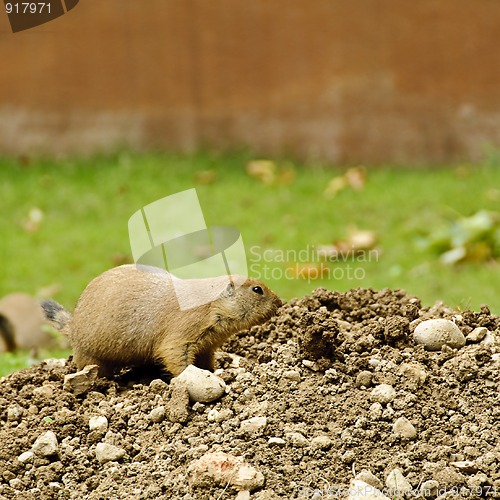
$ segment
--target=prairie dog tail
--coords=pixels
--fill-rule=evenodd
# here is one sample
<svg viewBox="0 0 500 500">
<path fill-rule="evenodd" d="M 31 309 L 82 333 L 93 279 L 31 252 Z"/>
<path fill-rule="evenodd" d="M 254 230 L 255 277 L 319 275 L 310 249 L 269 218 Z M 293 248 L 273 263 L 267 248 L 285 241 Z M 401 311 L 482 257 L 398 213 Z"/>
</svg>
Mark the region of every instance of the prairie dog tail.
<svg viewBox="0 0 500 500">
<path fill-rule="evenodd" d="M 2 314 L 0 314 L 0 344 L 2 340 L 4 341 L 6 352 L 11 352 L 15 351 L 17 347 L 15 339 L 15 335 L 14 328 L 10 321 Z"/>
<path fill-rule="evenodd" d="M 71 318 L 71 314 L 61 305 L 53 300 L 46 300 L 41 302 L 41 306 L 44 314 L 46 318 L 56 329 L 62 333 L 66 333 L 64 330 Z"/>
</svg>

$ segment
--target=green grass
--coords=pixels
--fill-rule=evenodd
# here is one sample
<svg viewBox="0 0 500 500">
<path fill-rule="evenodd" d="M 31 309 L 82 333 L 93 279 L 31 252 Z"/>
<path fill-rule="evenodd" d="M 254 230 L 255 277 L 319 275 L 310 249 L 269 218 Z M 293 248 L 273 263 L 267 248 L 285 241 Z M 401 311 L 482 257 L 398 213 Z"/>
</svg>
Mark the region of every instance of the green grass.
<svg viewBox="0 0 500 500">
<path fill-rule="evenodd" d="M 130 216 L 144 205 L 179 191 L 196 186 L 207 224 L 235 226 L 241 231 L 253 274 L 265 278 L 262 263 L 255 260 L 266 249 L 298 252 L 345 237 L 350 225 L 376 231 L 382 252 L 379 258 L 366 262 L 346 262 L 335 265 L 337 279 L 311 281 L 280 278 L 290 264 L 279 262 L 268 262 L 267 283 L 286 299 L 303 296 L 318 286 L 343 291 L 353 287 L 401 288 L 419 296 L 426 305 L 440 299 L 451 306 L 477 309 L 483 303 L 488 303 L 494 312 L 500 313 L 499 294 L 499 266 L 491 264 L 469 264 L 456 268 L 444 267 L 430 250 L 420 250 L 416 242 L 419 232 L 435 227 L 452 214 L 470 215 L 480 209 L 499 210 L 500 201 L 491 189 L 500 187 L 500 169 L 494 165 L 415 170 L 388 168 L 368 169 L 368 178 L 365 188 L 358 192 L 346 189 L 332 199 L 325 199 L 322 194 L 329 180 L 342 171 L 326 166 L 307 167 L 295 165 L 296 178 L 290 185 L 266 185 L 245 174 L 245 165 L 252 156 L 248 153 L 226 154 L 202 153 L 194 155 L 155 154 L 141 155 L 122 153 L 112 157 L 76 160 L 38 160 L 30 162 L 0 159 L 0 297 L 16 290 L 36 295 L 44 288 L 54 286 L 54 298 L 71 309 L 85 286 L 94 276 L 120 262 L 121 257 L 130 257 L 127 222 Z M 23 225 L 33 207 L 42 210 L 44 217 L 37 231 L 26 231 Z M 211 184 L 196 184 L 196 173 L 208 169 L 216 171 L 216 180 Z M 5 356 L 0 358 L 0 374 L 7 361 Z M 358 270 L 359 280 L 353 277 L 354 267 Z"/>
</svg>

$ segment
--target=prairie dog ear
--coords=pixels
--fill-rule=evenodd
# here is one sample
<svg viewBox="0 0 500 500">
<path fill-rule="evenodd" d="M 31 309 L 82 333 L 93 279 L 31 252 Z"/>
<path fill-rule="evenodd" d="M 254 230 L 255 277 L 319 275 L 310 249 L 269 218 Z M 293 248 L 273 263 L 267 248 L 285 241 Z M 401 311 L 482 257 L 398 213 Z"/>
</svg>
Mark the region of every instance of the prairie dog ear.
<svg viewBox="0 0 500 500">
<path fill-rule="evenodd" d="M 235 289 L 234 283 L 233 282 L 229 282 L 225 290 L 225 293 L 222 295 L 228 296 L 230 297 L 234 295 Z"/>
</svg>

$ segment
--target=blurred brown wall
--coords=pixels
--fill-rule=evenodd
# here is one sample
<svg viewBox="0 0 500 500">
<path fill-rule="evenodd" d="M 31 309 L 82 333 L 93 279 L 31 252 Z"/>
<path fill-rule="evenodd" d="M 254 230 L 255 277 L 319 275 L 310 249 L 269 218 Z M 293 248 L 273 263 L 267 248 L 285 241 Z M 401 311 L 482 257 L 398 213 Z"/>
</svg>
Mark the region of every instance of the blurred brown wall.
<svg viewBox="0 0 500 500">
<path fill-rule="evenodd" d="M 473 160 L 481 157 L 485 144 L 500 145 L 500 2 L 496 0 L 420 0 L 413 2 L 398 0 L 164 0 L 82 0 L 71 12 L 49 23 L 20 33 L 11 33 L 6 14 L 0 13 L 0 152 L 20 154 L 90 152 L 127 147 L 142 150 L 155 147 L 189 150 L 206 146 L 226 148 L 248 145 L 263 154 L 287 153 L 308 159 L 323 159 L 339 162 L 401 162 L 413 164 Z"/>
</svg>

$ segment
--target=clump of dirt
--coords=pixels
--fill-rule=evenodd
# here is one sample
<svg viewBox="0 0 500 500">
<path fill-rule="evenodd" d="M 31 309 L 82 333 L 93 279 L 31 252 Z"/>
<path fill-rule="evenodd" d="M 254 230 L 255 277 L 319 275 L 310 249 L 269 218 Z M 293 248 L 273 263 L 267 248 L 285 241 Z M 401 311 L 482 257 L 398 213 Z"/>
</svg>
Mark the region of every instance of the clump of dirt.
<svg viewBox="0 0 500 500">
<path fill-rule="evenodd" d="M 396 476 L 401 486 L 395 494 L 417 498 L 498 498 L 500 494 L 500 319 L 483 306 L 480 312 L 456 312 L 441 304 L 423 309 L 418 299 L 401 291 L 356 289 L 343 294 L 318 288 L 311 295 L 285 304 L 268 323 L 236 335 L 219 355 L 220 375 L 227 384 L 227 394 L 214 403 L 190 405 L 188 413 L 181 408 L 167 377 L 154 374 L 127 373 L 111 381 L 99 379 L 91 391 L 77 397 L 63 389 L 64 376 L 75 371 L 74 364 L 44 363 L 5 377 L 0 383 L 0 498 L 141 499 L 234 499 L 239 491 L 232 486 L 209 480 L 198 486 L 192 484 L 189 466 L 207 453 L 220 452 L 240 457 L 264 476 L 264 484 L 250 493 L 240 491 L 238 499 L 347 498 L 350 481 L 365 468 L 364 480 L 384 490 Z M 413 342 L 412 331 L 421 320 L 444 317 L 453 320 L 469 340 L 463 348 L 429 352 Z M 58 441 L 52 450 L 33 444 L 50 430 Z M 111 446 L 110 458 L 102 459 L 103 443 Z"/>
</svg>

